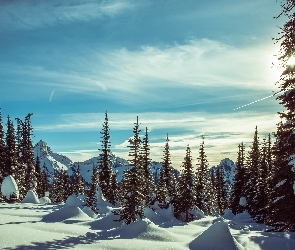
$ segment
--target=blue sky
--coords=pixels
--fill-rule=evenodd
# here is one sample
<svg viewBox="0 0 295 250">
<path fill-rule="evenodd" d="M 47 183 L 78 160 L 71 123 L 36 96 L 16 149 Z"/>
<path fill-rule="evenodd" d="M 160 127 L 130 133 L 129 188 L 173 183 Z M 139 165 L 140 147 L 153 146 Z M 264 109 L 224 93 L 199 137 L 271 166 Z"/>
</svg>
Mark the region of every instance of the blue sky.
<svg viewBox="0 0 295 250">
<path fill-rule="evenodd" d="M 5 125 L 8 116 L 23 118 L 29 113 L 33 113 L 34 143 L 41 139 L 47 142 L 54 152 L 63 153 L 75 161 L 82 161 L 98 155 L 100 146 L 100 133 L 106 109 L 109 116 L 112 151 L 117 155 L 127 159 L 128 152 L 127 143 L 138 115 L 142 130 L 148 127 L 153 161 L 161 161 L 166 136 L 169 132 L 172 165 L 178 169 L 184 157 L 186 144 L 191 146 L 195 164 L 202 135 L 205 136 L 206 153 L 211 167 L 227 156 L 235 161 L 238 144 L 243 141 L 249 147 L 257 124 L 261 140 L 267 134 L 275 131 L 278 120 L 277 112 L 283 110 L 274 97 L 237 109 L 242 106 L 270 95 L 278 90 L 275 83 L 279 76 L 280 69 L 271 65 L 277 63 L 278 45 L 274 44 L 271 38 L 276 36 L 282 21 L 273 19 L 280 11 L 279 3 L 274 0 L 222 1 L 170 0 L 112 0 L 108 1 L 80 0 L 24 1 L 0 1 L 0 105 Z"/>
</svg>

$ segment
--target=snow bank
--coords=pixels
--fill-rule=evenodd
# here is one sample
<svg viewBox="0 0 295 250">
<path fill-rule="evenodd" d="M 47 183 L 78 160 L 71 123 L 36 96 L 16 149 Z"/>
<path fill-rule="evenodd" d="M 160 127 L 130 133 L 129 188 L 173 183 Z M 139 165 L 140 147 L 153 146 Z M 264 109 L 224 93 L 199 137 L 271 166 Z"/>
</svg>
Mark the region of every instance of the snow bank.
<svg viewBox="0 0 295 250">
<path fill-rule="evenodd" d="M 245 223 L 254 223 L 255 221 L 251 218 L 250 214 L 245 211 L 244 212 L 236 215 L 233 219 L 233 221 L 237 221 Z"/>
<path fill-rule="evenodd" d="M 29 190 L 26 195 L 24 199 L 20 202 L 23 203 L 30 203 L 39 204 L 40 202 L 38 198 L 36 193 L 32 190 Z"/>
<path fill-rule="evenodd" d="M 82 207 L 84 203 L 84 197 L 80 197 L 76 195 L 72 195 L 68 197 L 66 201 L 65 206 L 71 206 Z"/>
<path fill-rule="evenodd" d="M 189 244 L 190 250 L 199 249 L 221 250 L 244 250 L 245 248 L 237 242 L 231 234 L 228 226 L 226 222 L 222 221 L 219 221 L 212 225 L 207 229 L 200 235 Z"/>
<path fill-rule="evenodd" d="M 247 204 L 246 197 L 241 197 L 239 201 L 239 205 L 244 206 L 248 205 Z"/>
<path fill-rule="evenodd" d="M 61 222 L 67 220 L 75 220 L 80 221 L 87 220 L 91 220 L 91 218 L 86 214 L 78 207 L 74 206 L 65 206 L 60 209 L 44 216 L 42 220 L 44 222 Z"/>
<path fill-rule="evenodd" d="M 225 208 L 224 215 L 222 216 L 224 219 L 231 220 L 236 216 L 230 211 L 232 210 L 226 209 Z"/>
<path fill-rule="evenodd" d="M 6 177 L 5 177 L 2 183 L 1 187 L 1 191 L 4 197 L 9 200 L 11 196 L 15 196 L 16 200 L 17 199 L 19 198 L 19 194 L 18 187 L 14 178 L 10 175 Z"/>
<path fill-rule="evenodd" d="M 51 201 L 49 197 L 41 197 L 39 200 L 41 204 L 47 204 L 51 203 Z"/>
<path fill-rule="evenodd" d="M 89 207 L 86 206 L 81 210 L 90 217 L 93 218 L 97 218 L 97 214 Z"/>
</svg>

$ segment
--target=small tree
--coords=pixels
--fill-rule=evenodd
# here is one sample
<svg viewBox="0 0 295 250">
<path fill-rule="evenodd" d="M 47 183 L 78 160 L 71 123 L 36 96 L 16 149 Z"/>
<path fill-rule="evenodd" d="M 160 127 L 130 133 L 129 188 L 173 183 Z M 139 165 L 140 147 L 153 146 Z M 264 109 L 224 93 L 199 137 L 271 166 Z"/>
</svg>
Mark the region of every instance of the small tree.
<svg viewBox="0 0 295 250">
<path fill-rule="evenodd" d="M 187 222 L 191 221 L 194 219 L 194 215 L 191 211 L 195 206 L 195 198 L 193 190 L 194 190 L 195 178 L 193 170 L 191 152 L 191 150 L 189 146 L 187 146 L 186 151 L 186 155 L 185 155 L 182 167 L 183 167 L 180 178 L 178 183 L 177 190 L 178 195 L 174 202 L 174 216 L 180 220 Z"/>
<path fill-rule="evenodd" d="M 97 195 L 96 197 L 98 182 L 97 168 L 94 164 L 93 167 L 91 179 L 91 182 L 88 194 L 87 193 L 87 197 L 85 200 L 85 206 L 90 207 L 93 212 L 97 214 L 98 209 L 97 206 Z"/>
</svg>

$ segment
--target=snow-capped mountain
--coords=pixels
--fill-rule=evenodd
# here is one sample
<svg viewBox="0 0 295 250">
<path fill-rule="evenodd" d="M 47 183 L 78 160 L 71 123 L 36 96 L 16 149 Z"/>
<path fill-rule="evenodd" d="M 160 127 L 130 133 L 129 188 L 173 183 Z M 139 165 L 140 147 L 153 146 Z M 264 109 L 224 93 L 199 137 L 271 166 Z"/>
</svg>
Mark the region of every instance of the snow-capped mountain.
<svg viewBox="0 0 295 250">
<path fill-rule="evenodd" d="M 99 160 L 99 156 L 90 159 L 83 162 L 73 162 L 67 157 L 63 155 L 53 152 L 47 144 L 47 143 L 41 140 L 34 146 L 34 154 L 35 160 L 38 155 L 41 163 L 41 168 L 45 164 L 51 174 L 54 169 L 61 170 L 66 170 L 71 175 L 73 172 L 74 168 L 77 168 L 79 164 L 81 170 L 80 171 L 82 175 L 86 182 L 91 183 L 91 178 L 93 165 L 98 165 Z M 125 159 L 112 155 L 111 162 L 112 160 L 112 170 L 117 172 L 117 179 L 120 183 L 124 171 L 131 168 L 130 164 Z M 158 178 L 162 164 L 157 162 L 151 162 L 151 169 L 155 177 L 155 181 Z M 177 176 L 180 174 L 177 170 Z"/>
</svg>

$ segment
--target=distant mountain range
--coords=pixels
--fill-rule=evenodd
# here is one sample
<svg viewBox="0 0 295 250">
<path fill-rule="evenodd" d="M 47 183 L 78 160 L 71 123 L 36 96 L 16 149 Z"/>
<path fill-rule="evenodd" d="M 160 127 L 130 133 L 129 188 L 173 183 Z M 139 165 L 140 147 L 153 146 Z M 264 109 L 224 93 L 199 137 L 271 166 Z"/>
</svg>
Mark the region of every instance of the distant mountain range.
<svg viewBox="0 0 295 250">
<path fill-rule="evenodd" d="M 61 170 L 66 170 L 69 174 L 73 173 L 72 168 L 79 165 L 81 169 L 81 174 L 87 183 L 91 183 L 91 178 L 93 165 L 98 165 L 99 156 L 90 159 L 83 162 L 74 162 L 70 159 L 62 154 L 54 153 L 44 140 L 40 140 L 34 147 L 34 153 L 35 159 L 38 155 L 42 166 L 41 167 L 45 164 L 51 174 L 54 169 Z M 227 158 L 221 161 L 219 165 L 222 166 L 224 174 L 224 178 L 227 183 L 229 190 L 233 182 L 236 167 L 233 161 Z M 118 181 L 121 181 L 123 174 L 124 170 L 131 168 L 127 160 L 112 155 L 112 170 L 118 172 L 117 179 L 118 177 Z M 154 174 L 156 180 L 159 175 L 162 164 L 158 162 L 152 162 L 151 170 Z M 179 171 L 175 170 L 178 177 L 180 175 Z M 214 165 L 213 169 L 217 169 Z"/>
</svg>

